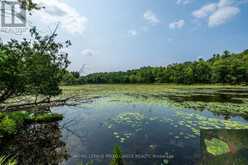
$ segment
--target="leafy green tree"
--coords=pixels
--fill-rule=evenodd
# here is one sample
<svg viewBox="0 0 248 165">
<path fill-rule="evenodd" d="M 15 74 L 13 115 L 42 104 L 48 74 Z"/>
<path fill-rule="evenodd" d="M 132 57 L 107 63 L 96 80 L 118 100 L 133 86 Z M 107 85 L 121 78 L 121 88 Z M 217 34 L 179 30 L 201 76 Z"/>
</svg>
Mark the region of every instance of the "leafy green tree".
<svg viewBox="0 0 248 165">
<path fill-rule="evenodd" d="M 17 45 L 17 41 L 12 40 L 12 41 L 7 43 L 6 45 L 0 44 L 0 102 L 4 101 L 5 100 L 12 96 L 17 96 L 25 92 L 25 84 L 27 83 L 27 79 L 25 77 L 25 64 L 23 63 L 24 59 L 24 54 L 20 53 Z"/>
<path fill-rule="evenodd" d="M 248 49 L 243 52 L 235 54 L 228 51 L 223 52 L 223 54 L 214 54 L 213 57 L 206 61 L 202 59 L 197 60 L 197 61 L 172 64 L 165 67 L 143 67 L 139 69 L 129 70 L 126 72 L 94 73 L 86 76 L 80 77 L 80 82 L 85 83 L 181 83 L 185 84 L 200 83 L 224 83 L 241 84 L 248 83 Z"/>
<path fill-rule="evenodd" d="M 76 71 L 72 71 L 71 73 L 73 76 L 73 77 L 77 79 L 80 78 L 80 73 Z"/>
<path fill-rule="evenodd" d="M 67 47 L 71 45 L 70 41 L 66 41 L 65 43 L 56 42 L 55 39 L 57 35 L 55 30 L 53 34 L 49 36 L 40 36 L 36 28 L 32 28 L 30 31 L 32 37 L 30 40 L 24 39 L 22 41 L 12 40 L 4 44 L 0 44 L 0 103 L 11 97 L 25 94 L 36 95 L 34 96 L 42 95 L 50 97 L 55 96 L 61 93 L 61 91 L 59 88 L 59 83 L 61 82 L 64 73 L 69 64 L 68 58 L 68 54 L 61 51 L 64 47 Z"/>
<path fill-rule="evenodd" d="M 211 82 L 212 74 L 212 70 L 211 66 L 207 62 L 203 60 L 200 60 L 194 63 L 194 82 L 201 83 L 207 83 Z"/>
</svg>

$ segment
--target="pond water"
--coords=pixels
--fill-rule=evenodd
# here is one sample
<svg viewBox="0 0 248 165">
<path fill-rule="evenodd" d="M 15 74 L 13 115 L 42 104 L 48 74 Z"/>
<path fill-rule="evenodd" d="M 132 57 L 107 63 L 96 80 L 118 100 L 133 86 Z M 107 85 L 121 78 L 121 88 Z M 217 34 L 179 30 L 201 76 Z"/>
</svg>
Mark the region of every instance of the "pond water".
<svg viewBox="0 0 248 165">
<path fill-rule="evenodd" d="M 229 114 L 222 115 L 219 113 L 213 113 L 204 108 L 198 110 L 173 106 L 167 96 L 155 95 L 149 95 L 133 93 L 123 93 L 121 94 L 112 94 L 105 97 L 102 96 L 94 97 L 74 106 L 61 106 L 51 108 L 52 112 L 63 114 L 64 118 L 62 121 L 53 123 L 29 125 L 12 138 L 2 139 L 0 142 L 0 152 L 6 155 L 14 156 L 20 165 L 31 165 L 35 164 L 44 165 L 78 165 L 92 161 L 97 165 L 109 165 L 112 158 L 113 149 L 116 145 L 120 146 L 125 165 L 198 165 L 201 160 L 201 147 L 200 130 L 218 129 L 239 129 L 248 128 L 248 121 L 242 117 L 237 115 L 233 116 Z M 176 106 L 185 100 L 190 100 L 181 97 L 179 101 L 172 98 Z M 243 148 L 248 154 L 248 145 L 245 141 Z M 240 103 L 231 103 L 236 107 L 245 107 Z M 198 98 L 194 96 L 193 100 L 198 99 L 203 99 L 203 97 Z"/>
<path fill-rule="evenodd" d="M 200 129 L 219 129 L 223 128 L 232 129 L 242 128 L 246 126 L 248 122 L 243 118 L 238 116 L 229 118 L 229 120 L 224 120 L 225 116 L 215 114 L 206 110 L 202 111 L 197 111 L 189 109 L 177 109 L 161 104 L 155 104 L 147 98 L 145 100 L 130 96 L 116 96 L 114 97 L 105 97 L 96 99 L 88 103 L 84 103 L 77 106 L 66 106 L 53 108 L 54 112 L 60 113 L 65 116 L 64 120 L 59 123 L 61 130 L 61 141 L 65 142 L 68 155 L 68 159 L 63 162 L 63 164 L 72 165 L 93 161 L 95 165 L 106 165 L 110 162 L 114 146 L 118 144 L 121 148 L 125 163 L 128 165 L 159 165 L 163 164 L 180 165 L 191 165 L 198 164 L 201 156 L 200 147 Z"/>
</svg>

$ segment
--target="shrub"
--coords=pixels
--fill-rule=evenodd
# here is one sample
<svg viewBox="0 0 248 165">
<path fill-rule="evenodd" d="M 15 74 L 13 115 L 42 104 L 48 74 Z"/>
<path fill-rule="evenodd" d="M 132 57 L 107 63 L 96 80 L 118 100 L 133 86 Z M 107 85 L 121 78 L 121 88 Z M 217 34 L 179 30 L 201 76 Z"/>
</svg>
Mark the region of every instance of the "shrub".
<svg viewBox="0 0 248 165">
<path fill-rule="evenodd" d="M 12 119 L 7 116 L 5 116 L 0 123 L 0 134 L 5 135 L 11 135 L 16 133 L 17 127 L 16 122 Z"/>
<path fill-rule="evenodd" d="M 19 111 L 17 112 L 11 112 L 7 114 L 9 118 L 14 120 L 18 126 L 22 126 L 25 121 L 29 119 L 29 113 L 25 111 Z"/>
<path fill-rule="evenodd" d="M 4 118 L 5 114 L 4 116 L 4 113 L 0 112 L 0 120 Z"/>
<path fill-rule="evenodd" d="M 30 121 L 33 122 L 39 122 L 37 123 L 42 122 L 51 122 L 58 121 L 63 119 L 63 115 L 54 113 L 42 113 L 40 114 L 34 115 L 31 119 Z"/>
</svg>

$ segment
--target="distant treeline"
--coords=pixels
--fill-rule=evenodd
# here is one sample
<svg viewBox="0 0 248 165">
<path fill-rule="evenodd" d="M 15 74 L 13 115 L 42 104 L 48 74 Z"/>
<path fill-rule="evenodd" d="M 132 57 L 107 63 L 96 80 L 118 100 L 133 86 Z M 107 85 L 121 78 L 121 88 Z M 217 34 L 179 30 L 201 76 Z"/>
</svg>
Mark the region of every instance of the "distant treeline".
<svg viewBox="0 0 248 165">
<path fill-rule="evenodd" d="M 226 51 L 222 54 L 214 54 L 213 57 L 207 60 L 200 59 L 196 61 L 191 62 L 177 63 L 173 64 L 163 67 L 143 67 L 139 69 L 131 70 L 124 72 L 95 73 L 80 77 L 78 72 L 68 73 L 64 80 L 65 84 L 85 84 L 89 83 L 94 84 L 121 83 L 180 83 L 184 84 L 203 83 L 219 83 L 242 84 L 248 84 L 248 50 L 247 50 L 237 54 Z"/>
</svg>

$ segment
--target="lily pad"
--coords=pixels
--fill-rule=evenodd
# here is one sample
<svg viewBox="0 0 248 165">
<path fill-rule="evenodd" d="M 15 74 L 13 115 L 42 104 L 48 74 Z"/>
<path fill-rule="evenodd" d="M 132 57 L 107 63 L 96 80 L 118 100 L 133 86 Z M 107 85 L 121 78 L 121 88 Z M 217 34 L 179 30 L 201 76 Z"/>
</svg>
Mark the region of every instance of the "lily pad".
<svg viewBox="0 0 248 165">
<path fill-rule="evenodd" d="M 215 156 L 221 155 L 226 153 L 230 152 L 230 150 L 228 144 L 221 140 L 216 138 L 214 138 L 210 140 L 205 139 L 204 141 L 205 141 L 207 152 Z"/>
</svg>

